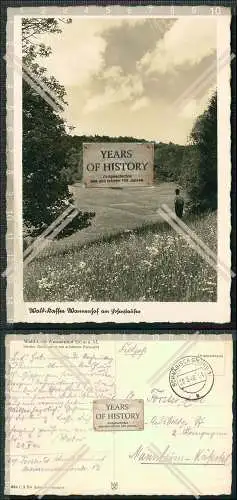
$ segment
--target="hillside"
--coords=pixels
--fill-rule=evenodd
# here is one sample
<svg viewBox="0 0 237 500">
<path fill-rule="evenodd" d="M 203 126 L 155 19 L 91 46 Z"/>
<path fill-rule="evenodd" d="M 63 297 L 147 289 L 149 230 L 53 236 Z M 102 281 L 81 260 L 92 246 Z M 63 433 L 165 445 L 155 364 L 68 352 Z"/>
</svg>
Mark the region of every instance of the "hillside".
<svg viewBox="0 0 237 500">
<path fill-rule="evenodd" d="M 81 248 L 76 246 L 56 252 L 43 258 L 37 258 L 26 267 L 24 275 L 24 300 L 29 301 L 153 301 L 161 302 L 166 301 L 189 301 L 198 302 L 216 301 L 216 271 L 189 246 L 187 242 L 172 229 L 163 225 L 137 231 L 127 231 L 115 238 L 111 238 L 106 241 L 97 241 Z M 212 250 L 216 251 L 216 213 L 211 213 L 188 222 L 189 226 Z"/>
<path fill-rule="evenodd" d="M 85 189 L 81 183 L 75 183 L 70 189 L 74 199 L 74 204 L 79 210 L 86 211 L 95 212 L 95 217 L 92 218 L 91 225 L 73 233 L 69 236 L 56 239 L 49 244 L 51 245 L 40 253 L 39 257 L 60 252 L 64 253 L 72 248 L 79 248 L 91 242 L 109 238 L 126 231 L 164 221 L 157 212 L 162 205 L 166 204 L 169 208 L 173 209 L 174 199 L 175 183 L 170 182 L 166 183 L 157 184 L 151 187 L 138 187 L 118 189 L 101 188 Z"/>
</svg>

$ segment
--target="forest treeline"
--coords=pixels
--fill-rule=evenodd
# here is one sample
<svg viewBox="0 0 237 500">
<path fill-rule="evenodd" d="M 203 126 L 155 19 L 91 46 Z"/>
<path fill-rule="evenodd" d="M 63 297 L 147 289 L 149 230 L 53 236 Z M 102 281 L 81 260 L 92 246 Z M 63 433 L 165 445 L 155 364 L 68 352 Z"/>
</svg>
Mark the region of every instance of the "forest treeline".
<svg viewBox="0 0 237 500">
<path fill-rule="evenodd" d="M 213 210 L 217 208 L 217 98 L 215 93 L 210 100 L 206 110 L 196 120 L 192 129 L 186 145 L 179 145 L 171 142 L 167 143 L 159 142 L 154 143 L 154 180 L 159 183 L 164 182 L 175 182 L 184 188 L 188 193 L 190 200 L 190 211 L 198 213 L 209 209 Z M 143 139 L 125 136 L 121 137 L 99 136 L 71 135 L 66 138 L 68 151 L 67 162 L 64 172 L 69 184 L 81 181 L 83 173 L 83 143 L 88 142 L 149 142 Z"/>
<path fill-rule="evenodd" d="M 83 172 L 83 157 L 82 153 L 83 149 L 83 143 L 90 142 L 97 142 L 101 143 L 105 142 L 110 143 L 129 142 L 134 143 L 149 142 L 149 141 L 128 136 L 116 136 L 112 137 L 103 135 L 88 136 L 84 135 L 80 136 L 76 135 L 72 135 L 67 137 L 68 158 L 67 165 L 64 171 L 69 184 L 82 180 Z M 185 150 L 193 149 L 193 146 L 183 146 L 169 142 L 168 144 L 160 142 L 161 143 L 154 143 L 154 178 L 156 182 L 174 181 L 178 181 L 182 170 L 182 163 Z"/>
</svg>

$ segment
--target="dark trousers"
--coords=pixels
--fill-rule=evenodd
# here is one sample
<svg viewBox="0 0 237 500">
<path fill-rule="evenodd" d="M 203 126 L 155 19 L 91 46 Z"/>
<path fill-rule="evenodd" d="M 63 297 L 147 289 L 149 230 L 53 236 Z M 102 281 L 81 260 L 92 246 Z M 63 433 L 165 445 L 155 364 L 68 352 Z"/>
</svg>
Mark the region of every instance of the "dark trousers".
<svg viewBox="0 0 237 500">
<path fill-rule="evenodd" d="M 177 217 L 182 218 L 183 214 L 183 207 L 175 207 L 175 212 Z"/>
</svg>

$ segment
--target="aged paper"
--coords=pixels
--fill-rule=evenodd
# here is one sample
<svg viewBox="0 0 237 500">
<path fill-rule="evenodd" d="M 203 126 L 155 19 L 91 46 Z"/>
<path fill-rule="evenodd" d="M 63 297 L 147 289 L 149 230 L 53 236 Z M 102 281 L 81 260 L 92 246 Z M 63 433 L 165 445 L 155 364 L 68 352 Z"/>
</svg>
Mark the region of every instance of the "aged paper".
<svg viewBox="0 0 237 500">
<path fill-rule="evenodd" d="M 200 322 L 223 323 L 230 321 L 231 258 L 230 243 L 231 219 L 230 196 L 231 179 L 230 108 L 231 99 L 230 88 L 231 65 L 230 32 L 231 9 L 207 6 L 156 6 L 50 7 L 8 8 L 7 39 L 7 122 L 8 127 L 7 218 L 7 318 L 9 323 L 79 323 Z M 216 95 L 216 130 L 206 149 L 214 152 L 208 179 L 200 178 L 197 186 L 188 183 L 200 169 L 195 154 L 195 126 Z M 107 172 L 109 183 L 90 189 L 88 182 L 99 180 L 99 165 L 103 159 L 97 153 L 88 165 L 84 145 L 89 144 L 90 149 L 103 142 L 106 168 L 137 167 L 137 173 L 126 174 L 141 181 L 122 184 L 118 173 Z M 190 195 L 206 181 L 205 199 L 190 202 Z M 133 144 L 135 161 L 129 163 L 129 149 L 115 150 L 113 145 L 119 140 L 121 144 Z M 138 147 L 154 148 L 153 166 L 143 155 L 139 160 Z M 175 208 L 180 189 L 183 206 L 180 217 Z M 210 210 L 199 215 L 199 205 L 205 201 Z M 83 175 L 83 164 L 94 170 Z M 58 96 L 64 88 L 66 105 Z M 149 167 L 146 177 L 143 169 L 148 161 Z M 39 40 L 31 34 L 37 29 Z M 58 139 L 58 134 L 63 126 L 64 131 Z M 215 188 L 209 192 L 209 183 Z"/>
<path fill-rule="evenodd" d="M 231 494 L 232 437 L 232 334 L 213 335 L 206 333 L 169 335 L 102 335 L 76 335 L 35 334 L 6 336 L 6 428 L 5 465 L 5 494 L 30 495 L 109 494 L 113 493 L 122 494 L 204 495 Z M 99 429 L 95 424 L 95 419 L 100 422 Z"/>
</svg>

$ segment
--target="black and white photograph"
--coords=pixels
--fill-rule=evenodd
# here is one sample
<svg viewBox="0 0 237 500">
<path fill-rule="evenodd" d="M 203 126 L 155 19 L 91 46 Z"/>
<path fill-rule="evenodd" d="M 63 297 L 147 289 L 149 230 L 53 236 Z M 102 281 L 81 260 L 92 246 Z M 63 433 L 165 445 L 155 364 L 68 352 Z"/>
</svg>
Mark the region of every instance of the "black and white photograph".
<svg viewBox="0 0 237 500">
<path fill-rule="evenodd" d="M 31 8 L 32 13 L 27 15 L 27 10 L 14 18 L 14 52 L 9 70 L 14 73 L 14 85 L 19 114 L 13 125 L 14 145 L 14 210 L 18 211 L 13 234 L 18 236 L 14 249 L 14 267 L 19 266 L 18 280 L 14 270 L 13 303 L 13 321 L 40 321 L 82 321 L 88 318 L 97 321 L 156 321 L 170 321 L 172 317 L 180 321 L 226 321 L 229 317 L 230 261 L 230 151 L 229 140 L 230 86 L 229 10 L 224 8 L 220 15 L 213 15 L 207 6 L 204 14 L 188 15 L 182 6 L 176 14 L 159 16 L 149 10 L 142 15 L 133 7 L 129 15 L 105 7 L 79 14 L 77 8 L 63 9 L 51 7 L 50 13 Z M 221 298 L 222 310 L 217 304 Z"/>
</svg>

